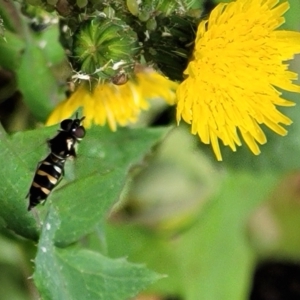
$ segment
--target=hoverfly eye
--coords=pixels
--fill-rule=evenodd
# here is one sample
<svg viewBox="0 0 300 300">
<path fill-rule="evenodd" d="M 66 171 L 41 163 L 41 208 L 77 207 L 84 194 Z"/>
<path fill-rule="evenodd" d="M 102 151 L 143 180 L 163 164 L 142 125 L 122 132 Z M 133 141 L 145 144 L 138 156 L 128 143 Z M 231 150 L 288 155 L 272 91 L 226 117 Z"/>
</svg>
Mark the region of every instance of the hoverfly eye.
<svg viewBox="0 0 300 300">
<path fill-rule="evenodd" d="M 60 123 L 60 125 L 61 129 L 65 131 L 69 131 L 71 129 L 73 121 L 72 119 L 66 119 L 64 120 Z"/>
<path fill-rule="evenodd" d="M 78 126 L 74 132 L 74 136 L 79 139 L 83 138 L 85 135 L 85 130 L 83 126 L 79 126 L 79 128 Z"/>
</svg>

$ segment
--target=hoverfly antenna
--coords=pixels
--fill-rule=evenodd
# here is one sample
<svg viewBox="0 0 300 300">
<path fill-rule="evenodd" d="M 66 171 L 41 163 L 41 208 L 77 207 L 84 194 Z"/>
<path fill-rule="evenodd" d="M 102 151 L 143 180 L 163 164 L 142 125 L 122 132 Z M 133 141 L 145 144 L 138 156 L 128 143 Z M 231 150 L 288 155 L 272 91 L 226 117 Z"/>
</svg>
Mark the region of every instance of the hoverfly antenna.
<svg viewBox="0 0 300 300">
<path fill-rule="evenodd" d="M 85 118 L 85 116 L 83 116 L 80 120 L 81 123 Z"/>
</svg>

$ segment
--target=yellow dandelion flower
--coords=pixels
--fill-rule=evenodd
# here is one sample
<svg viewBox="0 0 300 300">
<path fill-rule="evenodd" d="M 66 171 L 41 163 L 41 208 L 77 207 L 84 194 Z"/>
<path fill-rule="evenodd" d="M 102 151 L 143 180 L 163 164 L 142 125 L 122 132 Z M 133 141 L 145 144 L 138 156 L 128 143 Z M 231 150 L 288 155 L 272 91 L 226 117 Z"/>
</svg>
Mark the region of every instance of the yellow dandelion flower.
<svg viewBox="0 0 300 300">
<path fill-rule="evenodd" d="M 178 84 L 169 80 L 151 69 L 143 69 L 143 71 L 137 73 L 135 78 L 128 80 L 124 85 L 116 85 L 110 82 L 102 83 L 97 84 L 91 92 L 89 82 L 82 82 L 70 97 L 58 105 L 47 120 L 46 125 L 52 125 L 57 123 L 64 119 L 69 118 L 75 111 L 81 107 L 83 108 L 83 113 L 86 117 L 83 124 L 88 128 L 92 123 L 102 125 L 108 124 L 112 131 L 116 130 L 118 125 L 123 126 L 136 122 L 141 111 L 148 109 L 149 105 L 148 100 L 155 98 L 161 98 L 171 105 L 175 103 L 176 91 Z"/>
<path fill-rule="evenodd" d="M 217 159 L 222 160 L 221 152 L 219 146 L 219 139 L 227 146 L 236 152 L 236 145 L 240 146 L 241 144 L 237 129 L 253 153 L 257 155 L 260 151 L 257 143 L 262 144 L 266 143 L 266 137 L 259 125 L 263 123 L 279 135 L 285 135 L 286 131 L 280 124 L 287 125 L 291 124 L 291 120 L 277 110 L 276 106 L 291 106 L 295 104 L 282 98 L 278 88 L 294 92 L 300 92 L 300 87 L 292 82 L 298 75 L 288 70 L 288 64 L 284 62 L 293 58 L 294 54 L 300 53 L 300 33 L 275 29 L 285 22 L 283 15 L 289 8 L 289 4 L 285 2 L 277 6 L 279 0 L 238 0 L 227 4 L 219 4 L 212 12 L 208 20 L 201 22 L 198 27 L 193 56 L 185 71 L 186 78 L 180 85 L 177 91 L 177 121 L 183 120 L 191 125 L 191 134 L 198 134 L 202 142 L 206 144 L 211 143 Z"/>
</svg>

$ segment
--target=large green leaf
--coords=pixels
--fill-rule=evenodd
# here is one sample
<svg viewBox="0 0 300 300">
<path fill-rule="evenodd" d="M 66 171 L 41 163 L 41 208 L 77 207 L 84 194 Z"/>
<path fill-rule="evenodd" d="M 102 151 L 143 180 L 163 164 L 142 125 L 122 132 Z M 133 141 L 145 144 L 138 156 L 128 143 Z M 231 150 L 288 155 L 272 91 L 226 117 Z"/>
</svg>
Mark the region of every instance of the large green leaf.
<svg viewBox="0 0 300 300">
<path fill-rule="evenodd" d="M 284 29 L 293 30 L 299 31 L 299 18 L 300 8 L 299 1 L 297 0 L 289 0 L 288 2 L 290 6 L 290 9 L 284 14 L 286 21 L 284 25 L 282 26 Z M 280 1 L 283 2 L 283 0 Z"/>
<path fill-rule="evenodd" d="M 185 296 L 187 300 L 199 299 L 197 295 L 201 295 L 200 299 L 212 300 L 217 299 L 230 300 L 247 299 L 251 280 L 252 272 L 255 265 L 255 254 L 247 241 L 247 227 L 249 219 L 255 208 L 266 199 L 270 190 L 274 185 L 276 177 L 267 173 L 256 176 L 242 172 L 229 174 L 224 182 L 220 190 L 213 200 L 212 204 L 202 217 L 188 233 L 178 243 L 176 249 L 180 265 L 184 275 Z M 193 274 L 193 276 L 187 280 L 188 274 Z"/>
<path fill-rule="evenodd" d="M 34 115 L 42 121 L 45 121 L 47 117 L 50 113 L 54 106 L 54 104 L 58 102 L 58 85 L 54 76 L 47 64 L 47 61 L 42 49 L 36 44 L 32 36 L 28 32 L 26 40 L 26 47 L 22 56 L 22 60 L 19 68 L 16 70 L 19 87 L 23 95 L 25 101 Z"/>
<path fill-rule="evenodd" d="M 38 248 L 37 256 L 35 260 L 36 268 L 34 275 L 34 280 L 40 292 L 42 298 L 46 300 L 64 299 L 65 300 L 80 300 L 84 299 L 89 300 L 108 300 L 125 300 L 135 296 L 141 290 L 161 277 L 143 266 L 129 263 L 124 259 L 111 259 L 89 250 L 67 248 L 63 249 L 55 247 L 53 243 L 55 232 L 60 227 L 59 217 L 51 207 L 45 222 Z"/>
<path fill-rule="evenodd" d="M 157 294 L 161 293 L 161 295 L 183 296 L 185 292 L 184 282 L 182 281 L 183 275 L 178 259 L 177 253 L 175 249 L 178 246 L 174 243 L 178 237 L 170 238 L 162 237 L 162 236 L 144 228 L 134 225 L 122 224 L 116 225 L 106 224 L 105 228 L 106 238 L 106 251 L 109 256 L 114 257 L 127 256 L 132 262 L 146 263 L 148 267 L 159 273 L 168 275 L 167 277 L 162 279 L 150 289 Z M 187 278 L 191 278 L 189 274 Z M 98 249 L 95 245 L 94 248 Z"/>
<path fill-rule="evenodd" d="M 61 226 L 57 232 L 56 241 L 61 244 L 67 244 L 75 241 L 85 234 L 93 230 L 94 226 L 104 217 L 107 211 L 118 198 L 125 182 L 130 167 L 139 162 L 154 144 L 159 141 L 168 129 L 122 129 L 113 134 L 108 128 L 96 127 L 88 131 L 86 136 L 79 147 L 78 158 L 73 162 L 67 163 L 65 180 L 59 184 L 57 188 L 51 195 L 47 205 L 36 209 L 45 213 L 51 201 L 61 220 Z M 46 139 L 55 135 L 57 126 L 37 130 L 17 133 L 8 138 L 3 131 L 0 155 L 5 164 L 0 171 L 0 175 L 5 188 L 1 189 L 2 216 L 5 220 L 8 227 L 27 237 L 36 237 L 36 233 L 33 229 L 34 225 L 33 212 L 26 212 L 28 202 L 25 198 L 29 188 L 38 162 L 42 160 L 49 152 L 46 145 Z M 29 223 L 26 228 L 25 218 Z M 23 232 L 27 228 L 28 232 Z"/>
<path fill-rule="evenodd" d="M 152 288 L 157 292 L 179 295 L 188 300 L 204 299 L 209 300 L 221 299 L 226 300 L 232 300 L 247 299 L 252 272 L 256 261 L 255 251 L 247 241 L 247 226 L 251 215 L 256 207 L 265 200 L 277 177 L 267 173 L 254 176 L 241 172 L 228 174 L 217 194 L 200 213 L 198 219 L 190 229 L 176 234 L 171 238 L 164 238 L 160 236 L 133 226 L 107 227 L 107 236 L 108 253 L 113 256 L 128 255 L 130 259 L 136 262 L 143 261 L 153 270 L 168 275 L 166 279 L 159 282 Z M 125 245 L 119 248 L 120 244 Z"/>
<path fill-rule="evenodd" d="M 5 35 L 5 39 L 1 37 L 0 38 L 0 66 L 5 69 L 12 70 L 16 70 L 19 66 L 21 62 L 22 52 L 25 48 L 25 44 L 23 40 L 16 34 L 6 30 Z"/>
<path fill-rule="evenodd" d="M 4 36 L 4 40 L 1 36 L 0 43 L 0 65 L 3 67 L 16 73 L 18 87 L 21 92 L 26 103 L 35 117 L 42 121 L 46 119 L 54 107 L 64 96 L 59 94 L 59 90 L 58 79 L 56 79 L 52 70 L 54 65 L 62 62 L 65 57 L 64 51 L 59 42 L 59 24 L 51 25 L 51 27 L 37 34 L 31 30 L 28 23 L 21 13 L 19 6 L 12 2 L 3 3 L 3 5 L 0 4 L 0 16 L 2 11 L 4 15 L 4 25 L 6 29 Z"/>
<path fill-rule="evenodd" d="M 25 237 L 33 239 L 37 239 L 38 234 L 37 231 L 36 222 L 32 214 L 29 214 L 26 209 L 27 203 L 25 199 L 29 186 L 27 178 L 31 175 L 17 152 L 22 146 L 14 143 L 9 139 L 4 130 L 0 124 L 0 158 L 2 165 L 0 172 L 1 187 L 0 192 L 0 204 L 1 208 L 0 213 L 1 218 L 5 221 L 5 226 L 8 228 Z"/>
<path fill-rule="evenodd" d="M 78 179 L 64 186 L 55 193 L 52 198 L 55 207 L 61 219 L 61 225 L 56 236 L 56 241 L 63 244 L 70 243 L 77 240 L 81 236 L 91 231 L 94 227 L 105 215 L 107 211 L 118 198 L 124 185 L 130 167 L 140 162 L 145 155 L 162 137 L 166 132 L 167 128 L 153 129 L 120 129 L 116 133 L 112 133 L 108 128 L 95 127 L 89 131 L 86 137 L 80 146 L 79 157 L 76 162 L 76 166 L 75 177 Z"/>
<path fill-rule="evenodd" d="M 22 51 L 24 51 L 25 43 L 23 37 L 23 24 L 22 19 L 18 9 L 14 2 L 10 1 L 0 1 L 0 21 L 4 21 L 0 26 L 0 66 L 5 69 L 15 71 L 19 66 L 21 61 Z"/>
<path fill-rule="evenodd" d="M 58 24 L 56 25 L 53 24 L 44 30 L 38 33 L 36 33 L 35 40 L 36 44 L 40 46 L 43 50 L 43 54 L 47 62 L 47 64 L 51 66 L 60 64 L 61 63 L 65 60 L 66 60 L 65 51 L 61 44 L 59 42 L 60 28 Z"/>
</svg>

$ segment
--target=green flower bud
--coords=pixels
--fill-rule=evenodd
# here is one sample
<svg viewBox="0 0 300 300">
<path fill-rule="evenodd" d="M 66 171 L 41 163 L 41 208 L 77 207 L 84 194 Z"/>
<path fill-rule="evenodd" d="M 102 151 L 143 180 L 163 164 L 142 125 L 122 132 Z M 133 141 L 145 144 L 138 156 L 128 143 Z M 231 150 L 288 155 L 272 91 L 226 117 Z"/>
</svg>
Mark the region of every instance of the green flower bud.
<svg viewBox="0 0 300 300">
<path fill-rule="evenodd" d="M 80 67 L 79 72 L 89 75 L 90 77 L 102 80 L 109 80 L 121 72 L 128 73 L 132 71 L 134 64 L 134 55 L 136 54 L 138 47 L 136 33 L 124 22 L 118 19 L 98 18 L 100 17 L 91 20 L 81 26 L 75 35 L 74 40 L 74 50 L 75 58 Z"/>
<path fill-rule="evenodd" d="M 144 11 L 146 10 L 142 11 L 141 11 L 138 16 L 139 20 L 143 22 L 147 22 L 145 21 L 149 20 L 150 16 L 151 16 L 149 11 Z"/>
<path fill-rule="evenodd" d="M 147 30 L 151 31 L 155 31 L 155 30 L 157 27 L 157 23 L 155 19 L 156 18 L 151 18 L 153 19 L 149 19 L 146 24 L 146 26 Z"/>
<path fill-rule="evenodd" d="M 128 9 L 132 15 L 137 16 L 139 13 L 139 5 L 137 0 L 127 0 L 126 3 Z"/>
<path fill-rule="evenodd" d="M 83 8 L 87 6 L 88 2 L 88 0 L 76 0 L 76 3 L 79 8 Z"/>
</svg>

